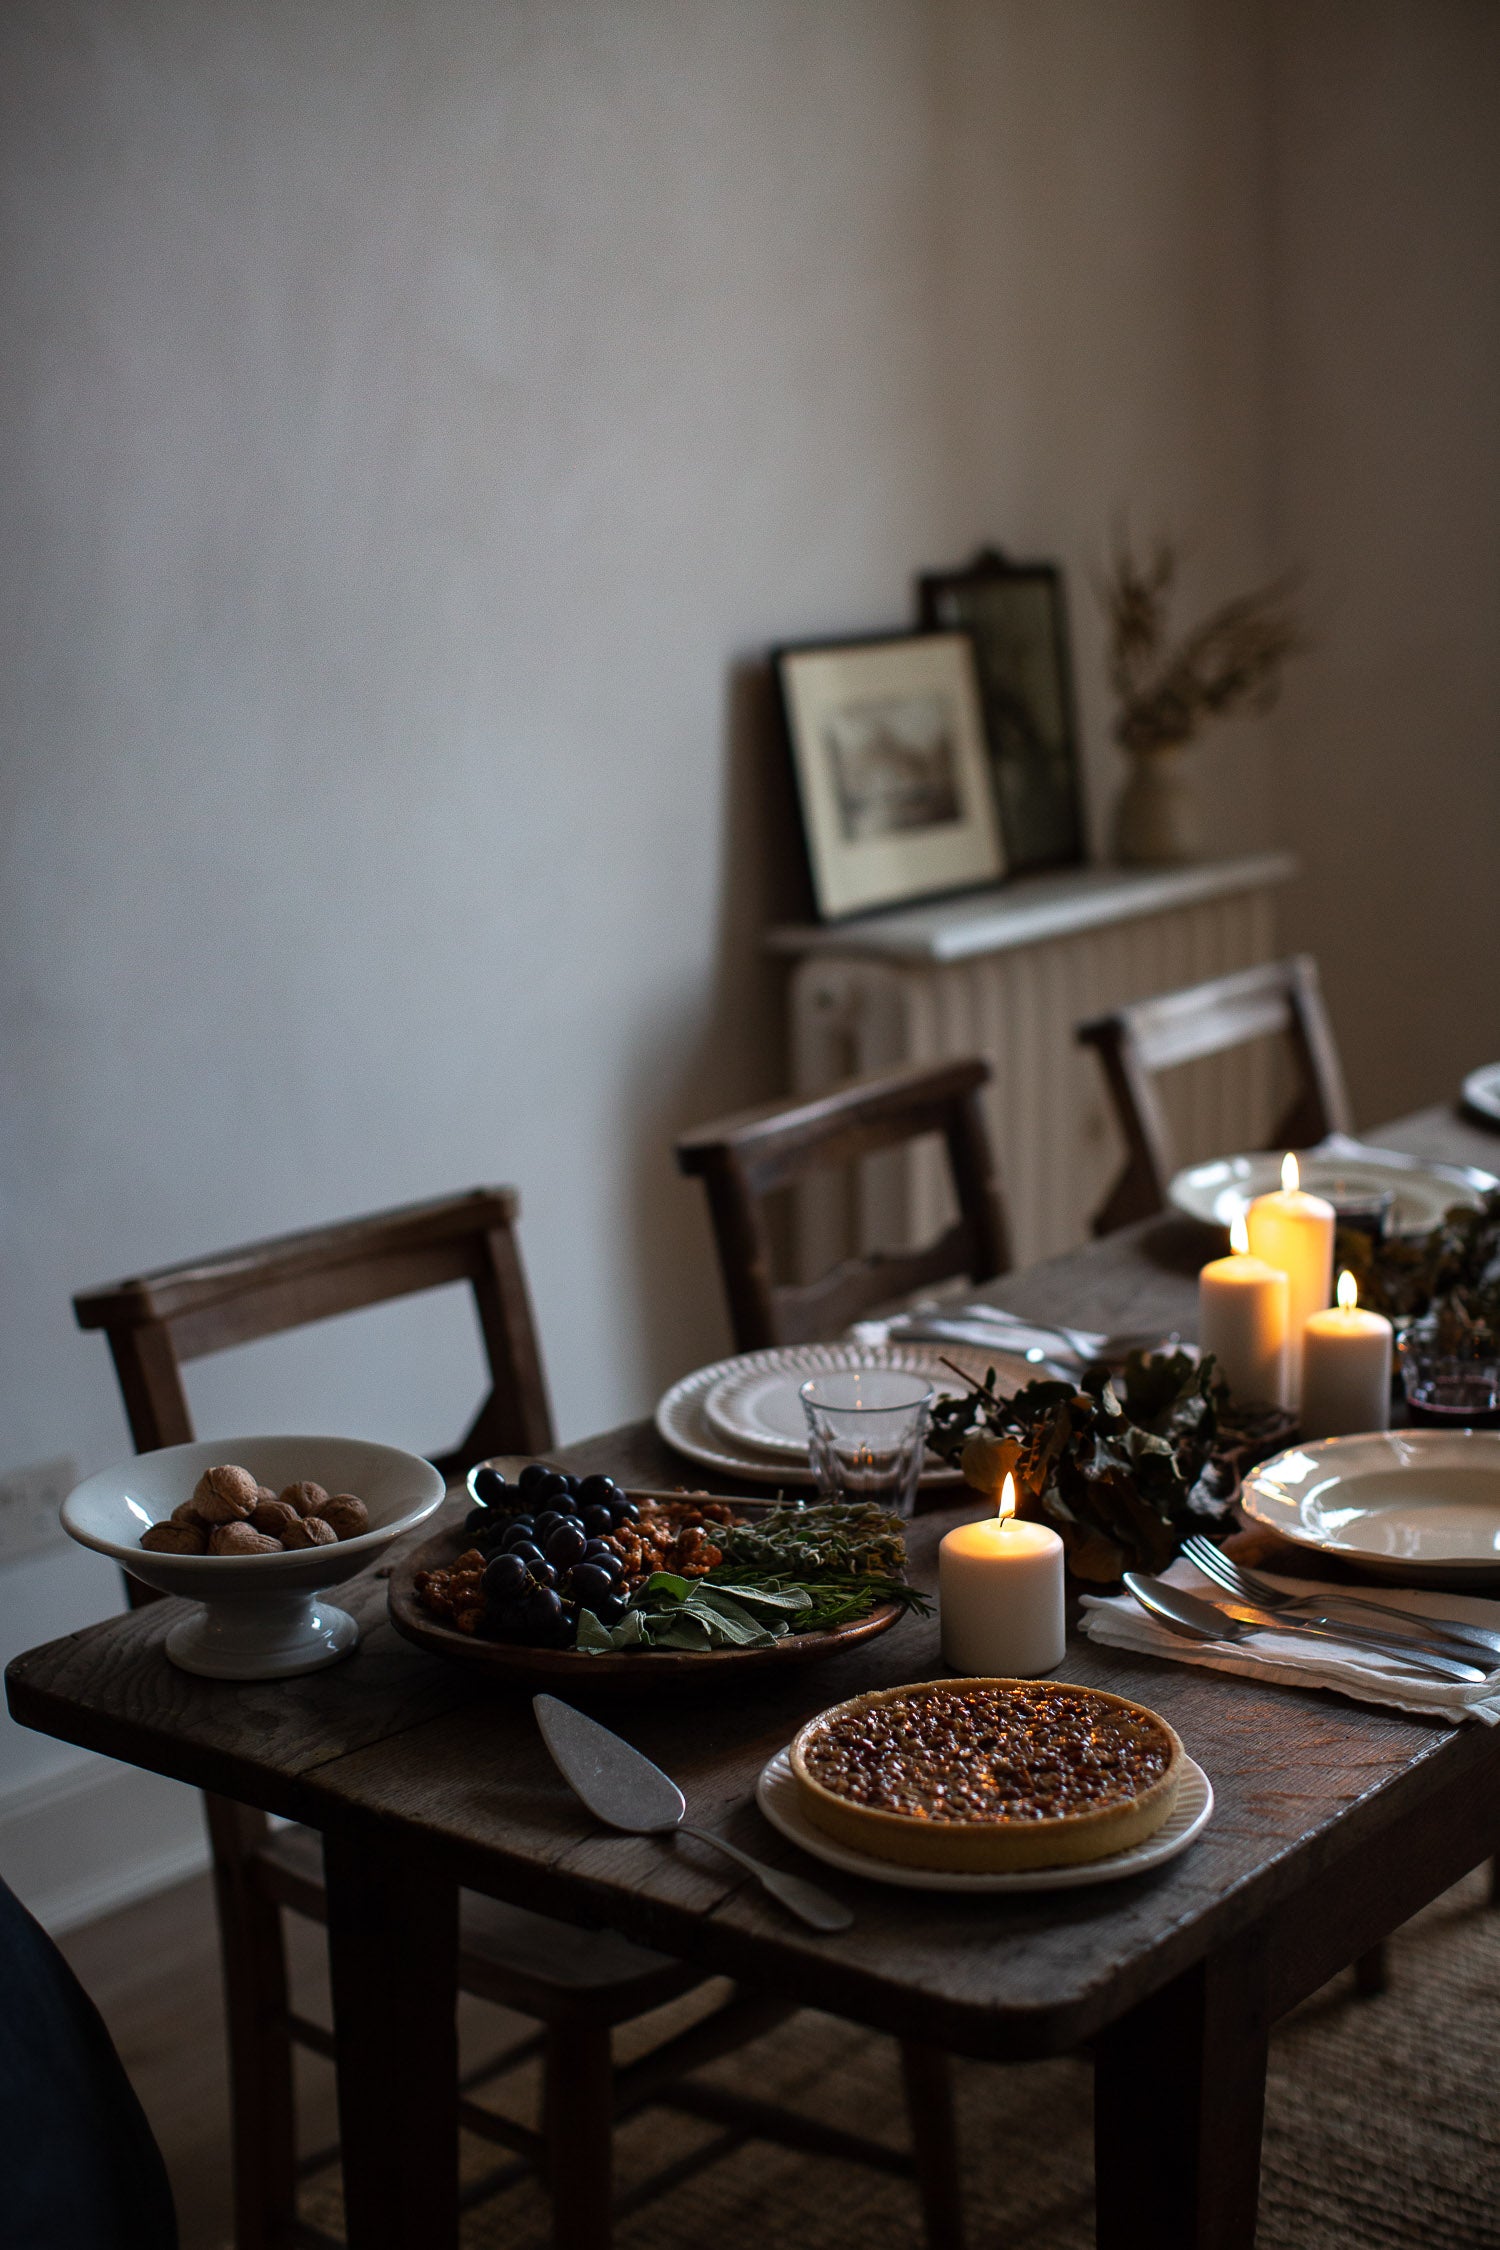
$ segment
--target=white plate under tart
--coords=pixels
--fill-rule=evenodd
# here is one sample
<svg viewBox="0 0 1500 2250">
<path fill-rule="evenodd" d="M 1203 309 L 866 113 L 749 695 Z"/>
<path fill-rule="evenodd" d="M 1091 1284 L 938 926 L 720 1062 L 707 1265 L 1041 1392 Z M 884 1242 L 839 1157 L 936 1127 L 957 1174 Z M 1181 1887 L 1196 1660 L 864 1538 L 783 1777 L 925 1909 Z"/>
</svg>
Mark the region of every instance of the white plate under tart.
<svg viewBox="0 0 1500 2250">
<path fill-rule="evenodd" d="M 1249 1472 L 1239 1502 L 1247 1516 L 1295 1544 L 1328 1553 L 1379 1576 L 1415 1585 L 1480 1585 L 1500 1581 L 1500 1431 L 1411 1428 L 1329 1439 L 1291 1447 Z"/>
<path fill-rule="evenodd" d="M 1299 1155 L 1300 1182 L 1304 1191 L 1333 1197 L 1338 1193 L 1378 1195 L 1394 1191 L 1391 1231 L 1398 1235 L 1427 1233 L 1456 1205 L 1477 1209 L 1499 1182 L 1480 1168 L 1383 1151 L 1347 1155 L 1314 1151 Z M 1207 1223 L 1227 1228 L 1255 1197 L 1279 1188 L 1283 1153 L 1275 1150 L 1222 1157 L 1180 1171 L 1169 1184 L 1169 1199 L 1176 1208 Z"/>
<path fill-rule="evenodd" d="M 728 1477 L 771 1485 L 806 1484 L 812 1481 L 805 1445 L 800 1455 L 779 1454 L 746 1444 L 730 1445 L 707 1419 L 707 1399 L 719 1383 L 732 1376 L 801 1369 L 800 1379 L 861 1366 L 894 1367 L 932 1375 L 944 1356 L 982 1382 L 989 1366 L 1022 1368 L 1016 1385 L 1035 1379 L 1038 1371 L 1024 1361 L 971 1346 L 938 1344 L 863 1347 L 852 1344 L 809 1344 L 738 1355 L 692 1372 L 673 1386 L 658 1403 L 654 1422 L 663 1440 L 689 1459 Z M 930 1458 L 920 1480 L 924 1488 L 960 1485 L 960 1472 Z"/>
<path fill-rule="evenodd" d="M 791 1768 L 809 1823 L 861 1856 L 940 1873 L 979 1874 L 1033 1872 L 1110 1858 L 1149 1841 L 1171 1816 L 1186 1753 L 1171 1724 L 1149 1708 L 1106 1690 L 1050 1680 L 944 1677 L 908 1685 L 869 1691 L 817 1715 L 802 1728 L 788 1751 Z M 940 1821 L 863 1804 L 822 1782 L 807 1766 L 803 1744 L 847 1715 L 869 1708 L 919 1704 L 948 1695 L 1041 1693 L 1063 1703 L 1076 1699 L 1105 1704 L 1145 1722 L 1167 1740 L 1170 1755 L 1164 1771 L 1127 1796 L 1038 1820 Z"/>
<path fill-rule="evenodd" d="M 955 1874 L 905 1866 L 850 1849 L 818 1829 L 807 1816 L 790 1762 L 790 1744 L 767 1763 L 757 1782 L 756 1799 L 763 1814 L 788 1840 L 835 1869 L 882 1884 L 916 1890 L 974 1895 L 1005 1895 L 1089 1886 L 1125 1879 L 1160 1866 L 1188 1848 L 1205 1827 L 1215 1807 L 1212 1786 L 1202 1768 L 1184 1752 L 1176 1799 L 1166 1823 L 1146 1842 L 1102 1859 L 1077 1864 L 1024 1871 Z"/>
</svg>

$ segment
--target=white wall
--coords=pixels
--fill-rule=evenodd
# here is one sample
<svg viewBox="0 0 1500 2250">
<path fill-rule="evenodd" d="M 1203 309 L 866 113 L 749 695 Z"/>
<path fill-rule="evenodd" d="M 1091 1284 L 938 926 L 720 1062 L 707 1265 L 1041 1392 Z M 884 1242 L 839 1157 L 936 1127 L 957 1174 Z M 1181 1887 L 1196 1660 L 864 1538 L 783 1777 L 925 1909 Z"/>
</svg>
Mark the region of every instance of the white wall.
<svg viewBox="0 0 1500 2250">
<path fill-rule="evenodd" d="M 1500 1055 L 1500 10 L 1489 0 L 1280 0 L 1277 9 L 1273 475 L 1280 544 L 1307 567 L 1316 648 L 1286 705 L 1278 786 L 1306 865 L 1288 917 L 1288 935 L 1321 955 L 1360 1122 L 1372 1122 L 1450 1095 L 1465 1072 Z"/>
<path fill-rule="evenodd" d="M 0 941 L 1 1470 L 67 1452 L 92 1468 L 127 1444 L 103 1345 L 72 1330 L 67 1297 L 80 1284 L 262 1233 L 490 1178 L 519 1183 L 540 1326 L 565 1436 L 630 1415 L 725 1339 L 702 1211 L 669 1157 L 676 1129 L 779 1084 L 779 1001 L 756 936 L 795 896 L 795 850 L 753 655 L 773 639 L 882 625 L 908 615 L 910 574 L 992 537 L 1069 565 L 1096 836 L 1115 783 L 1089 578 L 1119 512 L 1190 538 L 1189 602 L 1233 592 L 1301 536 L 1271 462 L 1278 258 L 1324 194 L 1311 124 L 1278 140 L 1274 107 L 1296 111 L 1298 10 L 1270 20 L 1257 0 L 574 0 L 430 0 L 409 4 L 56 0 L 0 12 L 0 171 L 6 249 Z M 480 1385 L 473 1335 L 459 1306 L 394 1312 L 203 1366 L 192 1383 L 203 1429 L 340 1424 L 424 1447 L 458 1430 Z M 4 1653 L 114 1607 L 111 1573 L 70 1551 L 0 1571 Z M 1204 761 L 1223 849 L 1275 835 L 1264 733 L 1229 730 Z M 0 1867 L 7 1866 L 3 1790 L 30 1822 L 67 1756 L 12 1727 L 0 1734 Z M 1348 211 L 1306 224 L 1333 266 Z M 1330 41 L 1359 44 L 1358 8 L 1330 16 Z M 1307 285 L 1301 350 L 1316 351 L 1316 287 Z M 1474 11 L 1436 0 L 1461 47 Z M 1408 117 L 1414 170 L 1435 121 Z"/>
</svg>

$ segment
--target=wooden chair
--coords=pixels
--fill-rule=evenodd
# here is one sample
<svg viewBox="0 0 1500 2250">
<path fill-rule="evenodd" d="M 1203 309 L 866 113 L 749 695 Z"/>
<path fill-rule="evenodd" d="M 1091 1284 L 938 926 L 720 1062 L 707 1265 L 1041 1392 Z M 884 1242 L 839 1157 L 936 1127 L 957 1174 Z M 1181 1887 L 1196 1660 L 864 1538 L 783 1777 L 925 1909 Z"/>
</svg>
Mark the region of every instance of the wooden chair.
<svg viewBox="0 0 1500 2250">
<path fill-rule="evenodd" d="M 1010 1267 L 1008 1230 L 978 1095 L 991 1073 L 984 1060 L 973 1059 L 855 1080 L 808 1099 L 775 1102 L 702 1126 L 678 1139 L 679 1168 L 704 1180 L 738 1351 L 834 1337 L 860 1316 L 958 1274 L 982 1283 Z M 935 1242 L 917 1250 L 875 1253 L 846 1260 L 809 1285 L 776 1282 L 764 1199 L 815 1171 L 856 1161 L 932 1133 L 943 1135 L 959 1209 L 958 1220 Z"/>
<path fill-rule="evenodd" d="M 466 1891 L 460 1901 L 459 1989 L 534 2019 L 540 2028 L 465 2077 L 459 2094 L 462 2125 L 507 2150 L 511 2160 L 464 2190 L 466 2208 L 534 2168 L 551 2187 L 558 2250 L 607 2250 L 613 2216 L 751 2138 L 770 2138 L 916 2177 L 933 2250 L 960 2250 L 959 2205 L 946 2058 L 921 2046 L 902 2050 L 914 2147 L 911 2155 L 685 2077 L 789 2017 L 790 2003 L 735 1991 L 695 2024 L 623 2069 L 612 2064 L 611 2029 L 695 1988 L 699 1972 L 605 1931 L 586 1932 Z M 138 1452 L 191 1441 L 195 1435 L 180 1371 L 184 1361 L 341 1314 L 449 1285 L 468 1284 L 474 1297 L 493 1388 L 458 1448 L 433 1460 L 453 1479 L 487 1454 L 546 1455 L 553 1443 L 552 1423 L 517 1238 L 518 1197 L 506 1187 L 479 1190 L 278 1238 L 80 1293 L 73 1301 L 79 1326 L 106 1333 Z M 237 2250 L 286 2250 L 335 2241 L 297 2216 L 297 2182 L 337 2158 L 336 2148 L 297 2158 L 293 2049 L 337 2058 L 333 2033 L 297 2011 L 290 1995 L 282 1918 L 286 1911 L 326 1921 L 321 1839 L 231 1800 L 205 1797 L 227 2001 Z M 653 2102 L 718 2125 L 717 2137 L 615 2203 L 610 2163 L 613 2122 Z M 472 2098 L 480 2086 L 540 2056 L 543 2088 L 541 2130 L 516 2126 Z M 160 1598 L 127 1576 L 132 1606 Z"/>
<path fill-rule="evenodd" d="M 1350 1109 L 1337 1049 L 1323 1001 L 1316 962 L 1303 954 L 1128 1006 L 1077 1026 L 1076 1039 L 1098 1051 L 1128 1152 L 1126 1166 L 1092 1223 L 1101 1235 L 1162 1210 L 1177 1166 L 1169 1124 L 1154 1079 L 1163 1070 L 1269 1036 L 1284 1036 L 1298 1081 L 1295 1097 L 1268 1145 L 1304 1149 L 1331 1133 L 1351 1130 Z"/>
</svg>

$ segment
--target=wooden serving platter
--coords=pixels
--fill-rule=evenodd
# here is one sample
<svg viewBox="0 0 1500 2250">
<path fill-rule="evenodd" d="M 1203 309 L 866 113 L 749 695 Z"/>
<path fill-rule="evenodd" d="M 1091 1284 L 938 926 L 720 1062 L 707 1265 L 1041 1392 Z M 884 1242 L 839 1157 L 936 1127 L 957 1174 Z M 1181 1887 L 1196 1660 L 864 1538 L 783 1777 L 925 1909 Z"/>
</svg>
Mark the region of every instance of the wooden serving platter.
<svg viewBox="0 0 1500 2250">
<path fill-rule="evenodd" d="M 473 1542 L 454 1524 L 405 1554 L 394 1567 L 388 1585 L 389 1616 L 397 1631 L 418 1647 L 467 1667 L 478 1677 L 503 1685 L 554 1687 L 563 1682 L 569 1691 L 614 1693 L 697 1688 L 753 1670 L 782 1669 L 824 1661 L 889 1630 L 904 1613 L 899 1603 L 883 1603 L 867 1616 L 836 1627 L 781 1637 L 771 1648 L 692 1651 L 657 1650 L 589 1655 L 573 1649 L 544 1649 L 488 1640 L 461 1632 L 426 1611 L 415 1592 L 416 1573 L 450 1566 Z"/>
</svg>

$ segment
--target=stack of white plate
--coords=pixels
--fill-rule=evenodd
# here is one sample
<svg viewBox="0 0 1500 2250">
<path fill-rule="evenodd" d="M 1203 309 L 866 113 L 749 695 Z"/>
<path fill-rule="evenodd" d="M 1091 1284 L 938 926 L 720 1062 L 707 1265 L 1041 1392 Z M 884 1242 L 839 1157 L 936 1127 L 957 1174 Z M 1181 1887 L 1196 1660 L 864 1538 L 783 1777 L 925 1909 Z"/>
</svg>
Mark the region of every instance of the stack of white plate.
<svg viewBox="0 0 1500 2250">
<path fill-rule="evenodd" d="M 914 1344 L 871 1347 L 815 1344 L 774 1348 L 723 1360 L 683 1378 L 660 1400 L 655 1419 L 661 1437 L 690 1460 L 727 1476 L 770 1485 L 806 1483 L 810 1475 L 801 1385 L 820 1374 L 864 1366 L 918 1372 L 940 1395 L 957 1396 L 965 1390 L 962 1375 L 981 1383 L 992 1367 L 1002 1396 L 1049 1372 L 1016 1355 L 990 1352 L 966 1344 Z M 959 1474 L 929 1455 L 930 1466 L 921 1483 L 959 1483 Z"/>
</svg>

